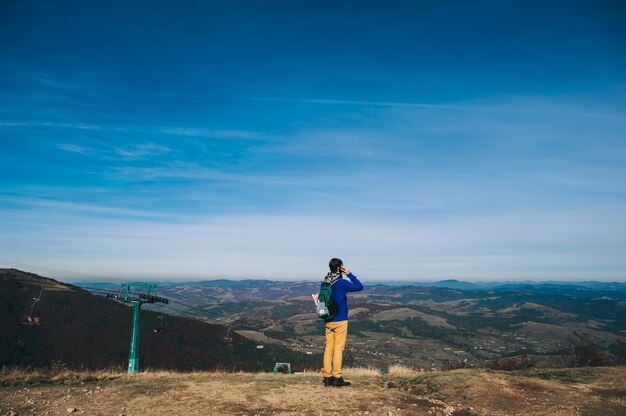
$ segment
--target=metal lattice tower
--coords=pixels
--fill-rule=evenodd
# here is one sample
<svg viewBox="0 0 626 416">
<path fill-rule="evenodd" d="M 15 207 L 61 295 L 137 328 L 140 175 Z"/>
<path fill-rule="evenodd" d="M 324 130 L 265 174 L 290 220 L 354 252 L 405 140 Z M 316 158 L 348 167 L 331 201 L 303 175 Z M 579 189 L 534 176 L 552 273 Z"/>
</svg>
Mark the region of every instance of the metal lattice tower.
<svg viewBox="0 0 626 416">
<path fill-rule="evenodd" d="M 141 305 L 144 303 L 154 303 L 158 302 L 168 304 L 168 299 L 152 295 L 150 291 L 158 285 L 149 283 L 127 283 L 121 285 L 125 290 L 124 296 L 122 297 L 121 301 L 132 304 L 133 308 L 133 321 L 130 346 L 128 366 L 128 373 L 139 373 L 139 350 L 138 352 L 139 342 L 140 314 Z M 131 293 L 131 289 L 133 286 L 142 288 L 146 290 L 146 293 L 142 293 L 136 296 Z"/>
</svg>

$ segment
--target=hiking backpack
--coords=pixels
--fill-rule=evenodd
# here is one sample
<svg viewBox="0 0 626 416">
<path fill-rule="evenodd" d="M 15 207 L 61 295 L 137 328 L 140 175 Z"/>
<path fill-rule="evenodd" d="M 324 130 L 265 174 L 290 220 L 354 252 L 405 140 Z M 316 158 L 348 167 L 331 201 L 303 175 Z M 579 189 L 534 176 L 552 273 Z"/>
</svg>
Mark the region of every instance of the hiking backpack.
<svg viewBox="0 0 626 416">
<path fill-rule="evenodd" d="M 317 297 L 314 294 L 313 296 L 316 306 L 316 311 L 319 317 L 323 319 L 327 322 L 332 321 L 339 311 L 338 305 L 333 301 L 332 296 L 332 287 L 336 282 L 331 283 L 333 284 L 324 283 Z"/>
</svg>

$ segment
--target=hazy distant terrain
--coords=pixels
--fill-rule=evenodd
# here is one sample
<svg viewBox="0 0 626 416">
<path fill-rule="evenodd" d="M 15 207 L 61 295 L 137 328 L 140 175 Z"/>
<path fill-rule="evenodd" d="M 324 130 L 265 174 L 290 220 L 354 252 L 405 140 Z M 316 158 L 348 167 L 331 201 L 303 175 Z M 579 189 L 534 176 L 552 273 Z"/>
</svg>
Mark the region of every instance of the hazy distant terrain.
<svg viewBox="0 0 626 416">
<path fill-rule="evenodd" d="M 464 282 L 446 281 L 432 284 L 407 286 L 368 284 L 363 292 L 349 294 L 350 313 L 349 336 L 345 358 L 346 365 L 382 368 L 399 363 L 413 367 L 443 369 L 466 367 L 488 367 L 498 369 L 519 369 L 537 367 L 571 367 L 624 364 L 626 360 L 626 292 L 622 283 L 546 284 L 502 284 L 488 287 Z M 170 300 L 169 304 L 145 305 L 142 310 L 140 352 L 143 367 L 185 370 L 221 368 L 229 369 L 270 370 L 275 362 L 291 362 L 295 368 L 319 368 L 324 345 L 323 322 L 314 314 L 311 295 L 319 290 L 319 282 L 277 282 L 265 280 L 228 281 L 219 280 L 193 283 L 160 283 L 154 293 Z M 111 297 L 120 296 L 120 285 L 105 282 L 71 285 L 12 269 L 0 269 L 0 314 L 3 324 L 0 330 L 0 360 L 2 364 L 44 366 L 53 363 L 74 367 L 101 368 L 108 366 L 125 367 L 128 356 L 131 320 L 131 309 Z M 43 293 L 34 311 L 42 320 L 42 326 L 28 326 L 23 323 L 39 290 Z M 165 334 L 154 332 L 164 322 L 168 328 Z M 78 285 L 86 286 L 92 293 L 82 289 Z"/>
<path fill-rule="evenodd" d="M 367 284 L 364 291 L 348 295 L 351 314 L 347 358 L 348 364 L 383 367 L 395 362 L 420 367 L 450 368 L 489 365 L 499 367 L 517 359 L 514 366 L 570 366 L 623 364 L 626 360 L 626 284 L 599 282 L 561 283 L 556 282 L 536 283 L 471 283 L 452 280 L 427 284 L 397 285 Z M 217 281 L 160 284 L 157 291 L 160 295 L 193 305 L 194 309 L 186 309 L 193 317 L 232 323 L 232 328 L 246 337 L 267 343 L 278 343 L 306 353 L 321 353 L 324 345 L 323 322 L 314 315 L 310 295 L 319 289 L 318 282 L 274 282 L 265 280 Z M 95 287 L 106 288 L 106 283 Z"/>
</svg>

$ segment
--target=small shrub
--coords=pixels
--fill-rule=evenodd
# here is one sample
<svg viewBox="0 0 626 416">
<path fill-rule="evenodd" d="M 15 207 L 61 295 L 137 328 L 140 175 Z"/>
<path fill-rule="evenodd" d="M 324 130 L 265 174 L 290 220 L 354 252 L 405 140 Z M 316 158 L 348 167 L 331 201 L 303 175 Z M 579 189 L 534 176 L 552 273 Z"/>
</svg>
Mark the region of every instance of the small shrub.
<svg viewBox="0 0 626 416">
<path fill-rule="evenodd" d="M 535 360 L 526 356 L 525 354 L 519 355 L 521 356 L 502 359 L 498 359 L 484 363 L 486 367 L 492 370 L 506 371 L 523 370 L 529 369 L 535 366 Z"/>
</svg>

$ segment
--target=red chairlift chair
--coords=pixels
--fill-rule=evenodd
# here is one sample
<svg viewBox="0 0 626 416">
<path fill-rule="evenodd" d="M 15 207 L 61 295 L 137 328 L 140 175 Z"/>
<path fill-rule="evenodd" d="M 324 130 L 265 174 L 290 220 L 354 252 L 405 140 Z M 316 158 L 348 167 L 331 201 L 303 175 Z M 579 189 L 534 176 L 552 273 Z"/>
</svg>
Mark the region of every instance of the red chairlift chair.
<svg viewBox="0 0 626 416">
<path fill-rule="evenodd" d="M 167 332 L 168 330 L 168 323 L 166 320 L 164 323 L 164 318 L 163 314 L 158 316 L 159 320 L 159 325 L 153 328 L 153 332 L 159 334 L 163 334 Z"/>
<path fill-rule="evenodd" d="M 22 323 L 23 324 L 31 326 L 40 326 L 42 323 L 41 319 L 39 316 L 35 316 L 34 313 L 35 305 L 41 300 L 42 290 L 43 292 L 43 287 L 41 287 L 40 290 L 39 296 L 35 298 L 33 298 L 33 303 L 32 303 L 30 308 L 30 312 Z"/>
</svg>

